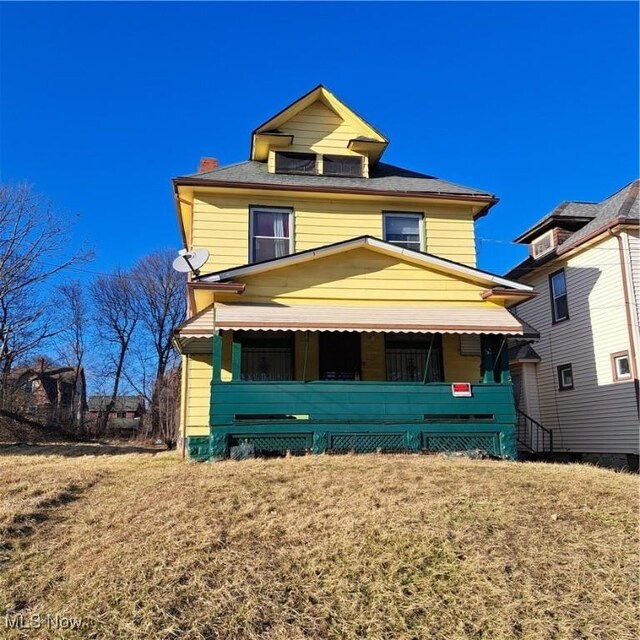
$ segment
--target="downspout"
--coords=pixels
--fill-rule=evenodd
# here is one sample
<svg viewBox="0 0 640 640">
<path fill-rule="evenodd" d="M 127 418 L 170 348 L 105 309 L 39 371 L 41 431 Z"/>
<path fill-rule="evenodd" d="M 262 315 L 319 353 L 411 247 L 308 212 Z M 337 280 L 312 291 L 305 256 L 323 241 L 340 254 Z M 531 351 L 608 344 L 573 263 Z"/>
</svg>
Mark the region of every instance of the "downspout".
<svg viewBox="0 0 640 640">
<path fill-rule="evenodd" d="M 636 401 L 636 408 L 640 416 L 640 389 L 638 377 L 635 342 L 635 338 L 633 326 L 633 319 L 631 313 L 631 306 L 628 283 L 628 276 L 626 266 L 626 258 L 624 250 L 622 235 L 613 233 L 612 229 L 608 230 L 609 235 L 613 236 L 617 239 L 619 252 L 622 279 L 625 311 L 629 344 L 629 352 L 634 383 L 634 389 Z"/>
<path fill-rule="evenodd" d="M 187 411 L 188 397 L 188 368 L 189 370 L 188 362 L 188 358 L 184 357 L 183 363 L 184 389 L 185 391 L 183 401 L 183 423 L 184 429 L 182 441 L 182 460 L 186 459 L 187 426 L 188 410 Z"/>
</svg>

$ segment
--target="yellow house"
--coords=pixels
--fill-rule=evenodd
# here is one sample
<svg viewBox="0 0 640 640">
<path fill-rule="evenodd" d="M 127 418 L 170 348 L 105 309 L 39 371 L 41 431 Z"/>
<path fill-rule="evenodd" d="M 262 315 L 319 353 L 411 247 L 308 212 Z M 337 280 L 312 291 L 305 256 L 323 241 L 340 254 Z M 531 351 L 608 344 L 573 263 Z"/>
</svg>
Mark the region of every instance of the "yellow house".
<svg viewBox="0 0 640 640">
<path fill-rule="evenodd" d="M 536 295 L 531 287 L 476 268 L 474 222 L 498 201 L 493 194 L 380 162 L 389 140 L 321 85 L 294 102 L 252 132 L 249 161 L 219 168 L 215 160 L 205 158 L 198 173 L 173 179 L 179 222 L 186 251 L 207 248 L 209 260 L 190 276 L 188 284 L 189 318 L 176 332 L 176 342 L 183 356 L 181 427 L 186 450 L 195 460 L 225 457 L 240 443 L 248 442 L 259 453 L 290 451 L 431 451 L 479 449 L 507 458 L 515 456 L 515 416 L 506 345 L 506 337 L 526 334 L 523 326 L 506 308 Z"/>
</svg>

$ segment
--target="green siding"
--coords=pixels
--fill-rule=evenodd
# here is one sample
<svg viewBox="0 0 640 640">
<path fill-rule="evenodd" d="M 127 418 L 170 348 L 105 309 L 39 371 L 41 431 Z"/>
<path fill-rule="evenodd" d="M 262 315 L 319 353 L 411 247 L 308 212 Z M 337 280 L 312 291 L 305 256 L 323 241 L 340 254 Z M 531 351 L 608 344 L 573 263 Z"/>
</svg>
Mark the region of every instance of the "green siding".
<svg viewBox="0 0 640 640">
<path fill-rule="evenodd" d="M 473 397 L 469 398 L 453 398 L 450 384 L 315 381 L 309 382 L 221 382 L 213 380 L 212 385 L 210 457 L 226 457 L 229 447 L 244 441 L 253 442 L 257 453 L 311 451 L 318 454 L 327 451 L 436 451 L 482 449 L 493 455 L 508 458 L 515 458 L 515 412 L 511 384 L 472 384 Z"/>
</svg>

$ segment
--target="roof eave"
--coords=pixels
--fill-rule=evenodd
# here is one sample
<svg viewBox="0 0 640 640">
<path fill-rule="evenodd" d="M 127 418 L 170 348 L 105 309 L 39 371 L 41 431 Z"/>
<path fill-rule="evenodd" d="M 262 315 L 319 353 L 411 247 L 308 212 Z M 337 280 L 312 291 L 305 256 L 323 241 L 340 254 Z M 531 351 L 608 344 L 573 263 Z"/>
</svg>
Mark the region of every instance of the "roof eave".
<svg viewBox="0 0 640 640">
<path fill-rule="evenodd" d="M 474 215 L 474 219 L 486 215 L 489 209 L 500 200 L 491 194 L 466 194 L 447 192 L 406 191 L 395 191 L 375 189 L 346 188 L 342 187 L 322 187 L 286 184 L 276 184 L 234 181 L 220 181 L 189 177 L 177 177 L 172 179 L 176 191 L 181 186 L 195 186 L 219 188 L 229 188 L 282 191 L 310 192 L 321 193 L 341 193 L 353 195 L 369 195 L 393 197 L 429 198 L 436 199 L 459 200 L 467 202 L 474 202 L 485 203 L 484 208 Z"/>
</svg>

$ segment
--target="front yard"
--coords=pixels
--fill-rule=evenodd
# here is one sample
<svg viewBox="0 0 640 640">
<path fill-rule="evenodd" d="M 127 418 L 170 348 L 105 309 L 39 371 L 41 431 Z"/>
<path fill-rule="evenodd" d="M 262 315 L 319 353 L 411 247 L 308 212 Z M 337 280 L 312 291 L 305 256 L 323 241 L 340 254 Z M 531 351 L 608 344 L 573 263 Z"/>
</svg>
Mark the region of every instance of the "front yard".
<svg viewBox="0 0 640 640">
<path fill-rule="evenodd" d="M 267 638 L 289 640 L 300 638 L 477 639 L 630 639 L 638 637 L 638 477 L 580 465 L 523 464 L 416 456 L 323 456 L 209 464 L 182 463 L 174 454 L 128 453 L 113 446 L 108 455 L 78 455 L 104 452 L 98 444 L 0 448 L 0 637 L 152 639 Z M 12 625 L 27 623 L 40 615 L 40 630 L 10 629 Z M 63 619 L 77 620 L 80 628 L 60 629 Z"/>
</svg>

